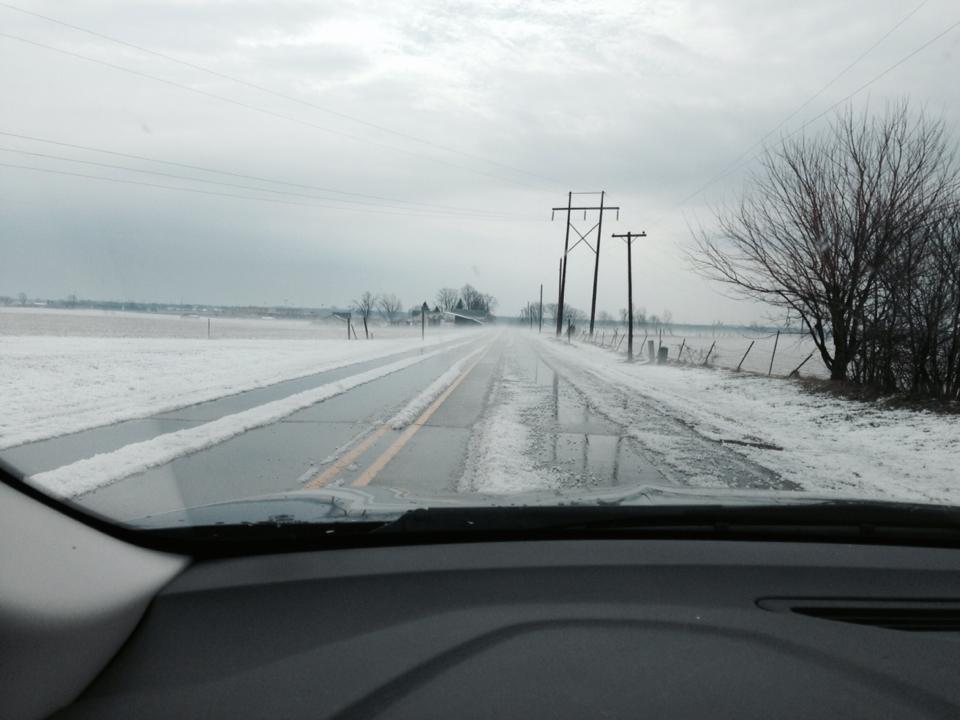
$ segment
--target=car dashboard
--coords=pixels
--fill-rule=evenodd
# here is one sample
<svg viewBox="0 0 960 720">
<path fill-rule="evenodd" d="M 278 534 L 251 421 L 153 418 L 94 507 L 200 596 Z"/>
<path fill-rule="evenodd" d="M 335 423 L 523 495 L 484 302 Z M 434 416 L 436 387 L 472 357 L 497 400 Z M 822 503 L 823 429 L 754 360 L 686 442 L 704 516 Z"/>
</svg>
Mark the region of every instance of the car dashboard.
<svg viewBox="0 0 960 720">
<path fill-rule="evenodd" d="M 584 718 L 960 718 L 960 552 L 951 549 L 827 543 L 645 539 L 578 539 L 358 547 L 193 561 L 138 548 L 125 548 L 131 559 L 69 578 L 101 598 L 60 613 L 57 628 L 63 643 L 30 656 L 29 625 L 7 613 L 6 627 L 19 631 L 19 644 L 6 645 L 4 663 L 20 663 L 21 678 L 41 693 L 60 677 L 76 680 L 69 695 L 45 695 L 56 718 L 202 717 L 259 718 Z M 107 577 L 122 565 L 121 578 L 157 569 L 134 588 Z M 86 540 L 73 542 L 80 566 Z M 40 711 L 34 695 L 23 716 Z M 111 561 L 101 550 L 98 563 Z"/>
</svg>

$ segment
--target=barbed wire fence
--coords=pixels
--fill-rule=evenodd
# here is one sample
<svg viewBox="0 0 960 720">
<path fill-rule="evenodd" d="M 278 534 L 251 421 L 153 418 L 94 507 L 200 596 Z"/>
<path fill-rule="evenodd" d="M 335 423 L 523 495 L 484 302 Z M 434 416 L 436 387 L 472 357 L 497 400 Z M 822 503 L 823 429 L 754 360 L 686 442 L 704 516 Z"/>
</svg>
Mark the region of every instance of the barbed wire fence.
<svg viewBox="0 0 960 720">
<path fill-rule="evenodd" d="M 673 364 L 722 368 L 744 372 L 782 377 L 795 376 L 826 378 L 829 374 L 811 338 L 801 331 L 782 330 L 765 333 L 744 333 L 742 329 L 724 328 L 705 328 L 696 333 L 664 328 L 634 328 L 635 353 L 639 363 L 655 361 L 661 346 L 667 347 L 667 362 Z M 596 329 L 592 338 L 586 330 L 578 331 L 574 340 L 606 349 L 625 356 L 626 327 L 621 324 Z M 653 352 L 649 346 L 652 340 Z"/>
</svg>

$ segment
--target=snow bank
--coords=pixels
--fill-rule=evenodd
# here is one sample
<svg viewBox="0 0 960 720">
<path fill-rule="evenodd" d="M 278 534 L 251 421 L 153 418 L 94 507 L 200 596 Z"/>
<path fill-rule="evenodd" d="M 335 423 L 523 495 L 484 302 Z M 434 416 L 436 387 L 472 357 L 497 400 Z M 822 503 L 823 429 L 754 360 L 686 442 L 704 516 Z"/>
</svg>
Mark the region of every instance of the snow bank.
<svg viewBox="0 0 960 720">
<path fill-rule="evenodd" d="M 429 334 L 424 342 L 416 337 L 350 342 L 343 340 L 283 340 L 261 339 L 233 340 L 16 336 L 0 336 L 0 449 L 103 425 L 164 412 L 275 383 L 424 347 L 432 347 L 464 337 L 464 331 L 448 331 Z"/>
<path fill-rule="evenodd" d="M 884 409 L 881 405 L 811 394 L 792 381 L 726 371 L 685 367 L 627 364 L 621 356 L 587 345 L 570 346 L 545 339 L 539 341 L 541 350 L 605 381 L 635 393 L 640 402 L 677 418 L 703 436 L 719 442 L 811 492 L 875 498 L 960 504 L 960 417 L 903 409 Z"/>
<path fill-rule="evenodd" d="M 131 444 L 114 451 L 100 454 L 45 472 L 32 475 L 30 481 L 59 495 L 76 496 L 127 477 L 223 442 L 252 429 L 276 422 L 298 411 L 347 391 L 353 388 L 399 371 L 460 345 L 456 345 L 392 362 L 342 379 L 206 423 L 174 432 L 160 435 L 149 440 Z"/>
</svg>

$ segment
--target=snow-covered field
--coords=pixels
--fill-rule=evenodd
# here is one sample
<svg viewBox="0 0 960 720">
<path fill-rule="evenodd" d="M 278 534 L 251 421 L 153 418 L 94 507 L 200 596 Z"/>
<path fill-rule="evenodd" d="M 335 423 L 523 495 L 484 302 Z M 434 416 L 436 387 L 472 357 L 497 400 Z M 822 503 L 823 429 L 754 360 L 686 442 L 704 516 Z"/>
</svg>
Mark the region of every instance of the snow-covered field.
<svg viewBox="0 0 960 720">
<path fill-rule="evenodd" d="M 15 335 L 0 333 L 0 449 L 84 429 L 162 412 L 286 380 L 453 340 L 463 331 L 436 328 L 421 342 L 418 328 L 392 328 L 370 341 L 352 341 L 313 329 L 314 339 L 275 338 L 276 321 L 241 320 L 236 323 L 251 337 L 230 339 L 195 339 L 183 337 L 118 337 L 122 328 L 145 322 L 139 314 L 110 313 L 110 323 L 99 313 L 48 312 L 14 313 L 0 310 L 0 329 L 15 326 L 22 331 L 23 316 L 35 321 L 34 332 Z M 150 322 L 176 322 L 180 320 L 148 316 L 141 332 L 155 332 Z M 64 335 L 45 335 L 36 328 L 52 329 Z M 92 336 L 106 327 L 105 336 Z M 287 322 L 296 326 L 310 323 Z"/>
<path fill-rule="evenodd" d="M 726 444 L 751 461 L 771 470 L 809 492 L 851 496 L 960 504 L 960 416 L 904 409 L 886 409 L 879 405 L 806 392 L 796 383 L 782 379 L 704 368 L 625 363 L 619 354 L 586 344 L 568 344 L 540 338 L 544 353 L 577 370 L 585 378 L 598 379 L 604 386 L 626 390 L 639 414 L 645 406 L 678 420 L 702 436 Z M 609 413 L 623 415 L 618 399 L 597 395 L 590 398 L 604 410 L 604 402 L 610 403 Z M 670 438 L 637 431 L 643 442 L 670 442 Z"/>
<path fill-rule="evenodd" d="M 188 338 L 213 339 L 338 339 L 347 337 L 344 321 L 334 318 L 318 321 L 279 319 L 270 317 L 252 318 L 229 318 L 188 315 L 110 311 L 83 309 L 70 310 L 29 307 L 0 307 L 0 336 L 112 337 L 117 338 Z M 420 329 L 401 326 L 387 326 L 378 320 L 369 323 L 375 339 L 410 336 Z M 359 335 L 363 335 L 362 325 L 356 328 Z"/>
</svg>

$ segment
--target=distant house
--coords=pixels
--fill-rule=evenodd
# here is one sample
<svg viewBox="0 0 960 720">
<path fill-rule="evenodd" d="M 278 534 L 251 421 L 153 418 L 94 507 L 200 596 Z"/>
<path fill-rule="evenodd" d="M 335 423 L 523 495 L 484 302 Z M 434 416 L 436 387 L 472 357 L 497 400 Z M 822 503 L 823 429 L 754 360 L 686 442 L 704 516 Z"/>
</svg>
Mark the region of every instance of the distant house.
<svg viewBox="0 0 960 720">
<path fill-rule="evenodd" d="M 459 306 L 452 311 L 444 313 L 444 320 L 459 325 L 483 325 L 492 320 L 492 318 L 489 314 L 482 311 L 467 310 Z"/>
<path fill-rule="evenodd" d="M 428 306 L 426 318 L 426 323 L 432 325 L 439 325 L 443 319 L 443 314 L 437 306 L 431 311 Z M 421 306 L 416 306 L 410 309 L 410 322 L 413 324 L 419 324 L 421 321 Z"/>
<path fill-rule="evenodd" d="M 444 313 L 444 320 L 456 324 L 483 325 L 494 321 L 494 316 L 487 310 L 470 309 L 464 304 L 462 297 L 457 303 L 453 310 Z"/>
</svg>

